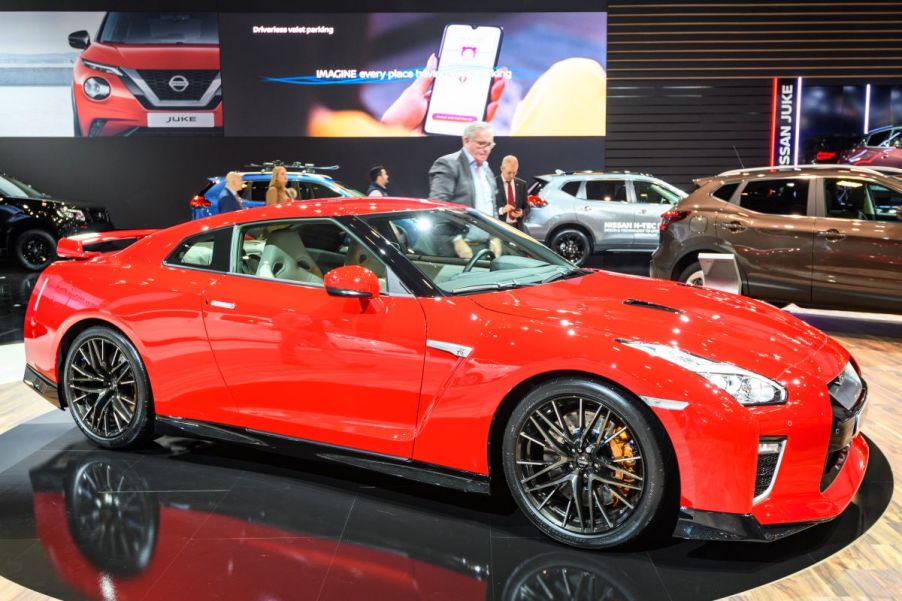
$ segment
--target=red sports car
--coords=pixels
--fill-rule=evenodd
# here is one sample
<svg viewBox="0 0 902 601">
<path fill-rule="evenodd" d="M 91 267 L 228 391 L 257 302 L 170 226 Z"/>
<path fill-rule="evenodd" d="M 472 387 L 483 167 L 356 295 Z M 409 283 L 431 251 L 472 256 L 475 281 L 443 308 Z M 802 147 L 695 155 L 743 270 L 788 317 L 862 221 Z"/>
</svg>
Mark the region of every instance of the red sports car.
<svg viewBox="0 0 902 601">
<path fill-rule="evenodd" d="M 92 442 L 111 449 L 134 446 L 166 431 L 290 451 L 311 450 L 324 458 L 484 494 L 505 482 L 522 510 L 539 529 L 560 542 L 591 549 L 616 545 L 667 524 L 685 538 L 773 540 L 837 516 L 848 505 L 863 479 L 869 450 L 859 431 L 867 389 L 850 354 L 823 333 L 764 303 L 724 293 L 669 282 L 579 269 L 516 229 L 457 205 L 418 200 L 366 198 L 293 203 L 229 213 L 157 231 L 114 232 L 63 239 L 57 252 L 79 260 L 52 263 L 37 283 L 25 317 L 26 382 L 61 408 L 68 406 L 77 425 Z M 119 251 L 108 247 L 129 237 L 138 241 Z"/>
</svg>

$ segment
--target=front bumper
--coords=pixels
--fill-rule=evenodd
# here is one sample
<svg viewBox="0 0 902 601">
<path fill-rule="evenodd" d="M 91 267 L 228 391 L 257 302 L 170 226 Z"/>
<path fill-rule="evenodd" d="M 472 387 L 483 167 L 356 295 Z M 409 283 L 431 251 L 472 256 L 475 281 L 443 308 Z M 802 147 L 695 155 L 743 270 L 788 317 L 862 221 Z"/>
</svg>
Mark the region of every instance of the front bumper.
<svg viewBox="0 0 902 601">
<path fill-rule="evenodd" d="M 770 542 L 792 535 L 824 521 L 818 521 L 762 526 L 752 514 L 735 514 L 698 510 L 681 507 L 676 527 L 674 531 L 674 537 L 698 540 Z"/>
<path fill-rule="evenodd" d="M 30 388 L 35 391 L 51 404 L 60 409 L 64 408 L 60 399 L 57 385 L 39 373 L 30 366 L 26 365 L 23 381 Z"/>
</svg>

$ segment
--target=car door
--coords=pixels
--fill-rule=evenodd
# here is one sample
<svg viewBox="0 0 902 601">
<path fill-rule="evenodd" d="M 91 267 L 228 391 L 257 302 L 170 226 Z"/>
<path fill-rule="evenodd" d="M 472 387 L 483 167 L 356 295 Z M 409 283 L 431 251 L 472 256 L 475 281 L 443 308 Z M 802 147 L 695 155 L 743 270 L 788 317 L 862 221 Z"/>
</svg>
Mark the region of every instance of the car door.
<svg viewBox="0 0 902 601">
<path fill-rule="evenodd" d="M 425 350 L 425 317 L 417 299 L 403 290 L 387 290 L 388 269 L 371 254 L 366 265 L 379 275 L 385 294 L 372 301 L 328 295 L 322 283 L 323 274 L 313 257 L 345 256 L 345 262 L 360 264 L 362 243 L 333 219 L 300 219 L 249 225 L 240 229 L 230 271 L 206 293 L 204 316 L 211 347 L 247 428 L 285 436 L 402 457 L 411 457 Z"/>
<path fill-rule="evenodd" d="M 809 302 L 811 290 L 812 252 L 816 222 L 811 186 L 808 178 L 773 178 L 747 181 L 728 209 L 718 213 L 716 220 L 716 235 L 721 247 L 728 249 L 736 256 L 738 266 L 747 283 L 749 296 L 784 302 Z"/>
<path fill-rule="evenodd" d="M 897 212 L 902 202 L 902 187 L 897 188 L 865 178 L 845 177 L 824 177 L 822 186 L 819 191 L 817 229 L 814 245 L 814 264 L 812 302 L 825 306 L 862 310 L 897 311 L 902 307 L 902 223 Z"/>
<path fill-rule="evenodd" d="M 631 182 L 633 189 L 633 196 L 635 204 L 635 218 L 633 247 L 638 250 L 652 251 L 657 248 L 659 241 L 661 214 L 669 210 L 683 198 L 679 193 L 652 180 L 636 179 Z"/>
<path fill-rule="evenodd" d="M 630 249 L 634 238 L 635 204 L 629 202 L 627 183 L 624 179 L 605 178 L 607 179 L 587 179 L 584 187 L 585 203 L 579 215 L 581 220 L 594 234 L 594 248 L 599 250 L 608 249 Z"/>
</svg>

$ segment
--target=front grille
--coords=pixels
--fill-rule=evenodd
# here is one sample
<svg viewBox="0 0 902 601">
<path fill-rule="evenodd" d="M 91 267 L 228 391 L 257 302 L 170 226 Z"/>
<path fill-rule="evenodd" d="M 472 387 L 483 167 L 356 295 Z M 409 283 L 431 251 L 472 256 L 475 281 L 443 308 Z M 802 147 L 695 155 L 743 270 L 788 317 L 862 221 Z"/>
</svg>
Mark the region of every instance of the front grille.
<svg viewBox="0 0 902 601">
<path fill-rule="evenodd" d="M 214 70 L 141 70 L 136 71 L 160 100 L 183 101 L 196 101 L 201 99 L 219 73 Z M 188 83 L 187 87 L 181 92 L 175 91 L 170 85 L 172 77 L 182 76 Z"/>
</svg>

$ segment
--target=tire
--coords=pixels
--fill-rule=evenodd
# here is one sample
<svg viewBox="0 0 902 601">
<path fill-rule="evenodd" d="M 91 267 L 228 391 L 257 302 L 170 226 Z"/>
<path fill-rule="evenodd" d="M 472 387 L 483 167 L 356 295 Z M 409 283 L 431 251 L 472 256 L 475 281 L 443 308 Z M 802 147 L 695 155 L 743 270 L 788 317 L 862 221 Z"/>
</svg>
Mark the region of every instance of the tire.
<svg viewBox="0 0 902 601">
<path fill-rule="evenodd" d="M 76 424 L 89 440 L 98 446 L 111 449 L 140 447 L 153 439 L 154 417 L 149 381 L 142 361 L 136 350 L 127 338 L 118 332 L 106 327 L 91 327 L 77 336 L 67 352 L 61 375 L 63 396 Z"/>
<path fill-rule="evenodd" d="M 650 532 L 657 518 L 666 513 L 661 510 L 668 483 L 660 440 L 664 435 L 647 409 L 614 387 L 581 378 L 561 378 L 547 382 L 527 394 L 515 408 L 505 429 L 502 454 L 504 473 L 512 495 L 521 510 L 537 528 L 550 537 L 565 544 L 586 549 L 602 549 L 624 544 Z"/>
<path fill-rule="evenodd" d="M 50 232 L 42 229 L 30 229 L 20 234 L 13 243 L 13 254 L 21 266 L 32 271 L 40 271 L 57 259 L 56 250 L 56 240 Z"/>
<path fill-rule="evenodd" d="M 704 286 L 704 274 L 699 262 L 695 261 L 682 270 L 678 278 L 678 281 L 691 285 L 700 286 Z"/>
<path fill-rule="evenodd" d="M 592 250 L 592 245 L 590 239 L 582 230 L 575 228 L 565 228 L 555 233 L 549 242 L 548 246 L 558 254 L 569 261 L 577 265 L 582 265 L 591 254 Z"/>
</svg>

